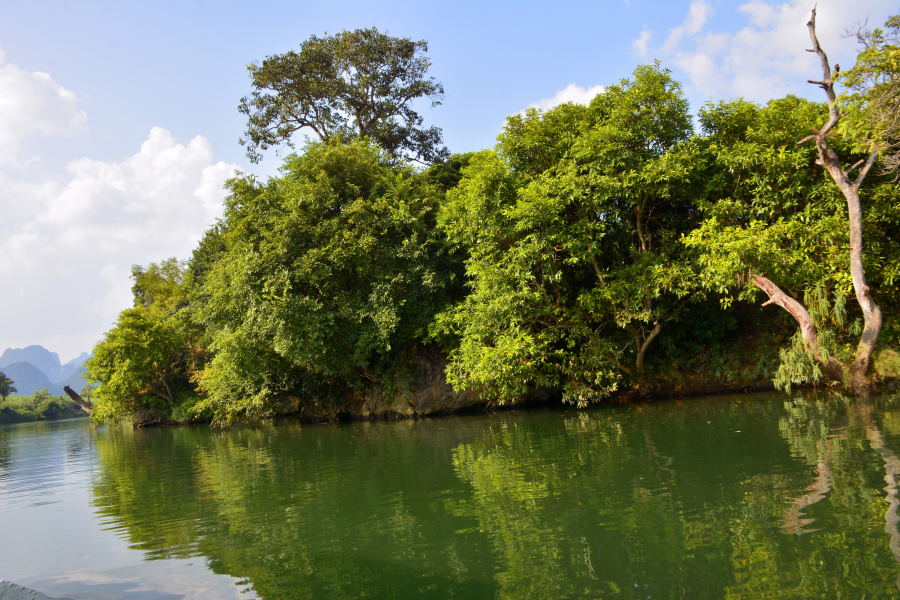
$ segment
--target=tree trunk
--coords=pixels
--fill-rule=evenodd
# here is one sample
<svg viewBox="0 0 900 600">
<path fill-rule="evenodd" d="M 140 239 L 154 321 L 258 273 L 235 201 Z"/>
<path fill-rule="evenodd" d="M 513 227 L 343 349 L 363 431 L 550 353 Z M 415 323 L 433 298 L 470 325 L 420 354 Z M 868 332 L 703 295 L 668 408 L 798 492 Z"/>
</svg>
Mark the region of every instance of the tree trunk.
<svg viewBox="0 0 900 600">
<path fill-rule="evenodd" d="M 834 80 L 827 56 L 820 46 L 815 31 L 816 10 L 814 8 L 808 26 L 814 52 L 820 57 L 823 71 L 823 81 L 809 81 L 823 88 L 826 93 L 829 109 L 829 119 L 820 131 L 798 142 L 798 146 L 810 140 L 815 140 L 819 156 L 816 162 L 824 167 L 842 192 L 847 202 L 850 233 L 850 266 L 855 295 L 864 315 L 864 328 L 857 350 L 856 357 L 849 374 L 849 388 L 856 393 L 865 394 L 868 390 L 867 372 L 883 323 L 882 313 L 870 294 L 870 290 L 866 282 L 863 261 L 863 246 L 862 213 L 859 195 L 859 189 L 877 157 L 877 150 L 872 150 L 855 181 L 850 180 L 849 173 L 864 162 L 858 162 L 847 171 L 842 170 L 838 154 L 827 146 L 826 136 L 837 124 L 841 116 L 838 109 L 834 87 Z"/>
<path fill-rule="evenodd" d="M 66 394 L 75 402 L 88 414 L 92 414 L 92 406 L 87 402 L 83 399 L 73 390 L 69 386 L 65 386 L 63 389 Z"/>
<path fill-rule="evenodd" d="M 653 328 L 647 336 L 643 337 L 634 332 L 636 343 L 636 374 L 639 388 L 641 393 L 645 393 L 645 358 L 646 350 L 654 339 L 658 336 L 661 331 L 662 326 L 660 321 L 657 321 Z M 650 241 L 644 231 L 643 214 L 647 200 L 645 195 L 641 203 L 636 209 L 637 223 L 637 232 L 639 237 L 642 255 L 650 251 Z M 649 294 L 643 300 L 643 308 L 649 319 L 652 313 L 652 300 Z"/>
<path fill-rule="evenodd" d="M 824 374 L 829 378 L 836 381 L 843 382 L 843 364 L 833 357 L 829 357 L 828 361 L 823 361 L 818 342 L 817 331 L 815 324 L 806 308 L 799 302 L 786 294 L 775 284 L 770 280 L 760 275 L 752 274 L 754 284 L 768 295 L 770 300 L 764 304 L 775 304 L 786 310 L 797 322 L 800 327 L 802 337 L 808 348 L 813 354 L 815 358 L 823 367 Z"/>
<path fill-rule="evenodd" d="M 651 342 L 660 334 L 662 326 L 658 321 L 648 336 L 641 341 L 638 336 L 637 341 L 636 373 L 639 386 L 643 388 L 645 381 L 645 353 Z"/>
</svg>

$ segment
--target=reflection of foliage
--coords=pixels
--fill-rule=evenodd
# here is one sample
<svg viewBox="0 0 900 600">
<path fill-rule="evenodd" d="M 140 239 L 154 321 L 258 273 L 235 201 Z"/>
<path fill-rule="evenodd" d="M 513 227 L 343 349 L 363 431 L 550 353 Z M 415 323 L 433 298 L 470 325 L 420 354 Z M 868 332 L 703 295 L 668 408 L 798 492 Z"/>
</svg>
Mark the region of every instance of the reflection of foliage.
<svg viewBox="0 0 900 600">
<path fill-rule="evenodd" d="M 262 598 L 369 597 L 381 581 L 390 580 L 399 597 L 429 596 L 436 588 L 456 597 L 483 597 L 493 586 L 474 554 L 490 553 L 481 543 L 453 538 L 460 521 L 435 520 L 432 507 L 415 496 L 417 489 L 446 488 L 455 481 L 451 471 L 430 474 L 414 435 L 406 429 L 410 424 L 357 424 L 349 431 L 343 427 L 307 429 L 298 425 L 214 431 L 204 428 L 149 430 L 112 429 L 98 437 L 102 473 L 94 488 L 94 504 L 103 516 L 126 536 L 132 547 L 147 552 L 150 558 L 204 556 L 213 571 L 241 578 Z M 384 463 L 412 459 L 401 473 L 384 474 Z"/>
<path fill-rule="evenodd" d="M 489 534 L 496 557 L 504 561 L 506 569 L 497 576 L 503 598 L 523 598 L 546 597 L 548 591 L 557 590 L 561 597 L 572 590 L 561 564 L 563 557 L 561 546 L 565 539 L 564 532 L 551 523 L 543 522 L 540 517 L 547 505 L 548 481 L 552 476 L 539 463 L 523 464 L 510 454 L 491 451 L 481 443 L 461 445 L 454 452 L 453 462 L 460 479 L 469 482 L 474 489 L 474 500 L 450 506 L 453 514 L 478 518 L 480 531 Z M 517 435 L 525 432 L 515 430 L 504 432 L 507 443 L 527 442 Z"/>
<path fill-rule="evenodd" d="M 853 596 L 859 588 L 878 598 L 895 594 L 894 581 L 900 572 L 885 531 L 885 453 L 900 443 L 900 398 L 873 407 L 833 395 L 772 401 L 747 395 L 729 398 L 582 412 L 540 411 L 467 419 L 314 427 L 295 424 L 219 431 L 202 428 L 150 431 L 106 430 L 98 438 L 101 472 L 94 489 L 94 503 L 107 522 L 151 558 L 204 556 L 214 571 L 243 579 L 263 598 L 370 597 L 424 597 L 573 598 L 598 596 L 756 598 Z M 787 536 L 784 524 L 791 509 L 797 527 Z M 828 485 L 813 488 L 827 466 Z"/>
</svg>

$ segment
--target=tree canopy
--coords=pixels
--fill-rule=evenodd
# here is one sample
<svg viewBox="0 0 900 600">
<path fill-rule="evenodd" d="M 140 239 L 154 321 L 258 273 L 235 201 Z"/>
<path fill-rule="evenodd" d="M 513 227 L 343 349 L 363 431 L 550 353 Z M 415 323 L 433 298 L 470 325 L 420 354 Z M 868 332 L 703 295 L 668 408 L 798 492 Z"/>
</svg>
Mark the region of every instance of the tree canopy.
<svg viewBox="0 0 900 600">
<path fill-rule="evenodd" d="M 413 107 L 416 100 L 428 99 L 432 107 L 440 105 L 444 91 L 442 85 L 426 75 L 431 63 L 424 55 L 428 49 L 427 42 L 394 37 L 370 27 L 321 37 L 312 36 L 301 45 L 301 51 L 269 56 L 260 64 L 254 63 L 248 66 L 254 91 L 241 99 L 239 110 L 248 117 L 248 126 L 241 143 L 247 146 L 247 154 L 254 163 L 262 159 L 258 151 L 282 144 L 294 149 L 293 134 L 306 127 L 321 141 L 326 142 L 339 135 L 348 141 L 357 137 L 369 137 L 391 156 L 430 163 L 446 159 L 450 154 L 442 145 L 442 132 L 436 127 L 423 128 L 423 118 Z"/>
<path fill-rule="evenodd" d="M 360 139 L 347 143 L 335 138 L 332 142 L 311 144 L 302 155 L 287 157 L 280 176 L 263 183 L 252 177 L 231 180 L 221 235 L 224 252 L 205 276 L 206 298 L 198 310 L 215 356 L 200 380 L 216 410 L 231 410 L 235 398 L 254 397 L 259 411 L 269 410 L 269 399 L 303 390 L 323 394 L 328 387 L 345 388 L 380 382 L 399 355 L 425 336 L 433 316 L 454 294 L 457 263 L 434 228 L 441 191 L 428 174 L 392 165 L 389 157 L 373 143 Z"/>
<path fill-rule="evenodd" d="M 900 15 L 894 15 L 887 20 L 884 28 L 857 27 L 855 35 L 863 47 L 853 68 L 840 74 L 840 82 L 848 88 L 842 99 L 849 109 L 847 117 L 841 124 L 841 130 L 865 150 L 877 149 L 881 155 L 882 174 L 897 174 L 900 169 Z"/>
<path fill-rule="evenodd" d="M 93 355 L 85 364 L 85 380 L 100 385 L 92 390 L 94 408 L 92 418 L 101 421 L 115 421 L 125 418 L 133 418 L 141 411 L 156 420 L 191 420 L 190 410 L 198 400 L 193 379 L 206 361 L 201 344 L 202 331 L 191 321 L 184 285 L 185 264 L 173 258 L 157 263 L 152 263 L 145 269 L 137 265 L 132 269 L 134 308 L 122 310 L 115 325 L 94 348 Z"/>
</svg>

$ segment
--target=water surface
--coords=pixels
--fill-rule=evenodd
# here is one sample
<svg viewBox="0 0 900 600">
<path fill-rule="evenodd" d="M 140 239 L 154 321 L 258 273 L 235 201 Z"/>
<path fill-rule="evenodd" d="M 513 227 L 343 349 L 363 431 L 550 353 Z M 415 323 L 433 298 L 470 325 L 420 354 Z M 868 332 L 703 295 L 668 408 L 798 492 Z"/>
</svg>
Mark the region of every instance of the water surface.
<svg viewBox="0 0 900 600">
<path fill-rule="evenodd" d="M 135 431 L 128 427 L 91 427 L 85 420 L 0 426 L 0 577 L 52 594 L 80 598 L 684 598 L 900 598 L 896 481 L 900 474 L 900 397 L 884 396 L 866 402 L 819 394 L 792 397 L 758 394 L 576 410 L 565 407 L 413 421 L 310 425 L 284 420 L 275 425 L 218 430 L 203 426 Z"/>
</svg>

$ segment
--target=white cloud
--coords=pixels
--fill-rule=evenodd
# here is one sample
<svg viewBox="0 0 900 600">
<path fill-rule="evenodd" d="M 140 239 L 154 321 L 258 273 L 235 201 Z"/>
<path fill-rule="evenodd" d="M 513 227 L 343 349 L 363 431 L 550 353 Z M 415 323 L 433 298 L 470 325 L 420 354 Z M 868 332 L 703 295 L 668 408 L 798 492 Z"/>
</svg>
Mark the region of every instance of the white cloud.
<svg viewBox="0 0 900 600">
<path fill-rule="evenodd" d="M 692 36 L 697 34 L 707 22 L 709 18 L 714 12 L 713 7 L 703 0 L 695 0 L 690 5 L 686 19 L 682 24 L 670 30 L 669 35 L 664 43 L 661 50 L 665 53 L 670 52 L 676 48 L 685 35 Z"/>
<path fill-rule="evenodd" d="M 83 339 L 97 341 L 122 309 L 131 305 L 130 266 L 172 257 L 187 258 L 204 232 L 222 215 L 223 183 L 239 167 L 214 160 L 210 143 L 200 135 L 186 143 L 179 143 L 169 131 L 155 126 L 136 154 L 115 163 L 84 158 L 70 161 L 65 179 L 37 184 L 7 179 L 0 170 L 0 213 L 10 217 L 0 220 L 0 273 L 6 283 L 4 294 L 0 294 L 0 314 L 17 314 L 16 323 L 5 322 L 0 335 L 0 348 L 40 342 L 44 339 L 58 339 L 60 344 L 82 344 L 78 346 L 48 348 L 65 356 L 86 350 Z"/>
<path fill-rule="evenodd" d="M 13 64 L 5 63 L 5 55 L 0 48 L 0 167 L 21 168 L 39 158 L 33 157 L 21 162 L 18 157 L 19 144 L 25 137 L 37 132 L 45 134 L 56 133 L 70 134 L 82 130 L 87 122 L 87 114 L 78 107 L 76 95 L 58 84 L 46 73 L 26 71 Z"/>
<path fill-rule="evenodd" d="M 562 104 L 569 102 L 586 105 L 598 94 L 603 93 L 605 89 L 602 85 L 597 85 L 587 88 L 582 87 L 574 83 L 572 83 L 557 92 L 552 98 L 546 98 L 534 103 L 530 104 L 528 108 L 536 108 L 542 110 L 547 110 Z"/>
<path fill-rule="evenodd" d="M 82 298 L 80 304 L 84 313 L 90 315 L 95 314 L 101 317 L 104 321 L 113 322 L 121 310 L 132 305 L 133 299 L 131 290 L 132 284 L 130 280 L 130 270 L 126 270 L 115 263 L 108 263 L 99 270 L 99 277 L 108 287 L 107 293 L 101 298 Z"/>
<path fill-rule="evenodd" d="M 749 100 L 763 101 L 793 93 L 817 97 L 816 90 L 806 83 L 806 79 L 818 79 L 821 75 L 817 57 L 804 51 L 810 44 L 806 24 L 810 17 L 811 3 L 805 0 L 791 0 L 779 3 L 752 0 L 741 5 L 738 12 L 746 19 L 746 24 L 735 32 L 709 31 L 708 26 L 714 11 L 705 1 L 699 0 L 692 3 L 684 23 L 670 31 L 666 41 L 658 48 L 651 48 L 652 31 L 644 30 L 632 43 L 635 53 L 645 57 L 653 54 L 681 70 L 694 90 L 706 98 L 741 96 Z M 870 17 L 873 24 L 880 24 L 888 13 L 889 6 L 875 0 L 858 0 L 852 3 L 838 0 L 823 0 L 818 3 L 817 18 L 817 35 L 833 62 L 853 63 L 857 47 L 855 41 L 840 38 L 846 27 Z"/>
<path fill-rule="evenodd" d="M 635 53 L 639 56 L 645 56 L 648 52 L 652 38 L 652 32 L 648 29 L 644 29 L 638 37 L 633 40 L 632 47 Z"/>
</svg>

